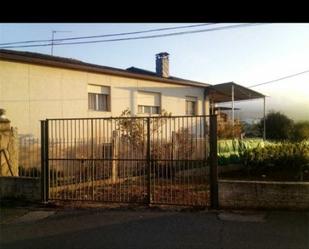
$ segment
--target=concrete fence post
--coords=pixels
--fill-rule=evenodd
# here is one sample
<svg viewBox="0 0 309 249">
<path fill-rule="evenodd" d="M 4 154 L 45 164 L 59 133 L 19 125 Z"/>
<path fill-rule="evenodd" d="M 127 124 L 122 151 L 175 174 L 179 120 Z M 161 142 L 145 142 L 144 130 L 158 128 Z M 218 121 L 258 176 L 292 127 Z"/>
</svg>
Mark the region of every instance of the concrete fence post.
<svg viewBox="0 0 309 249">
<path fill-rule="evenodd" d="M 18 170 L 18 144 L 17 129 L 12 127 L 11 128 L 11 124 L 10 120 L 5 117 L 5 111 L 4 109 L 0 109 L 0 176 L 17 176 L 19 175 Z"/>
</svg>

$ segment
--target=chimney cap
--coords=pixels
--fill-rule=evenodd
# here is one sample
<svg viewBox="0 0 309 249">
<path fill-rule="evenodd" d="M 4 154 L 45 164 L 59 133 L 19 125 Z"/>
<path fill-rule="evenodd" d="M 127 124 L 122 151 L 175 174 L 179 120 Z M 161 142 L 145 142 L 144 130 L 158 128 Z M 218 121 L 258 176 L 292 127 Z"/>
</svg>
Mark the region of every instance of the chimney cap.
<svg viewBox="0 0 309 249">
<path fill-rule="evenodd" d="M 166 52 L 162 52 L 157 54 L 156 53 L 156 57 L 162 57 L 167 56 L 170 54 Z"/>
</svg>

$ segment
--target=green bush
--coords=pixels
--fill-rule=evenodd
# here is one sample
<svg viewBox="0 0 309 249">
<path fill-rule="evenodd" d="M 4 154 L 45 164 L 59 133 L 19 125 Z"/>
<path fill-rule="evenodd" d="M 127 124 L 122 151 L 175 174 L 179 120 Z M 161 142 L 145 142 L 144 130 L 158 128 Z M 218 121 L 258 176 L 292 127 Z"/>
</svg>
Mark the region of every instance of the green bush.
<svg viewBox="0 0 309 249">
<path fill-rule="evenodd" d="M 293 127 L 294 123 L 293 120 L 286 116 L 285 114 L 278 112 L 271 111 L 265 118 L 266 128 L 266 139 L 278 141 L 287 140 L 291 139 L 293 134 Z M 259 128 L 261 133 L 263 132 L 264 124 L 264 120 L 263 118 L 259 124 Z"/>
<path fill-rule="evenodd" d="M 293 130 L 293 135 L 292 137 L 294 141 L 301 141 L 309 139 L 309 121 L 305 121 L 303 122 L 299 122 L 295 123 Z"/>
<path fill-rule="evenodd" d="M 219 140 L 218 143 L 218 164 L 222 166 L 224 165 L 233 164 L 237 164 L 241 163 L 240 158 L 240 154 L 245 150 L 254 148 L 259 147 L 263 147 L 268 142 L 265 142 L 261 139 L 245 139 L 241 140 L 237 139 L 230 139 L 228 140 Z"/>
<path fill-rule="evenodd" d="M 295 143 L 288 142 L 274 143 L 268 144 L 263 147 L 258 147 L 244 150 L 240 155 L 240 160 L 242 164 L 254 170 L 259 169 L 263 169 L 271 167 L 279 169 L 288 168 L 297 170 L 302 168 L 309 164 L 309 144 L 308 140 L 303 142 Z"/>
</svg>

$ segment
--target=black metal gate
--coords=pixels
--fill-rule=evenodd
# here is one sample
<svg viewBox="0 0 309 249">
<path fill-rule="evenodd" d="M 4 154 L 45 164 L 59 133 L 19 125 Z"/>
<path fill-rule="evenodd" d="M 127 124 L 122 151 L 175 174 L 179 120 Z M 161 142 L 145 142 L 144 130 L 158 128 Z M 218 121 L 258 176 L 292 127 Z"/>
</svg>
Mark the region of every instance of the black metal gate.
<svg viewBox="0 0 309 249">
<path fill-rule="evenodd" d="M 216 138 L 216 116 L 206 116 L 176 116 L 142 117 L 92 118 L 66 119 L 49 119 L 41 122 L 42 152 L 42 197 L 44 201 L 53 200 L 83 200 L 109 202 L 188 205 L 193 206 L 207 206 L 211 203 L 216 207 L 217 199 Z"/>
</svg>

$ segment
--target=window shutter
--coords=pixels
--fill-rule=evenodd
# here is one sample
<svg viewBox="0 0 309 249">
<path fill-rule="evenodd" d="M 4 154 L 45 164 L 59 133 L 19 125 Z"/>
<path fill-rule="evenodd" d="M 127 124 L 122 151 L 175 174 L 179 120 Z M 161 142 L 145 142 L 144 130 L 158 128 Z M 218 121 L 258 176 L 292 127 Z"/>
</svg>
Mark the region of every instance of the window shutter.
<svg viewBox="0 0 309 249">
<path fill-rule="evenodd" d="M 105 86 L 93 85 L 89 84 L 88 87 L 88 92 L 91 93 L 104 94 L 109 95 L 110 93 L 110 87 Z"/>
<path fill-rule="evenodd" d="M 190 96 L 186 96 L 186 100 L 189 101 L 196 102 L 197 101 L 197 97 Z"/>
<path fill-rule="evenodd" d="M 159 106 L 161 105 L 160 94 L 161 93 L 145 92 L 139 91 L 138 94 L 138 105 L 149 106 Z"/>
</svg>

